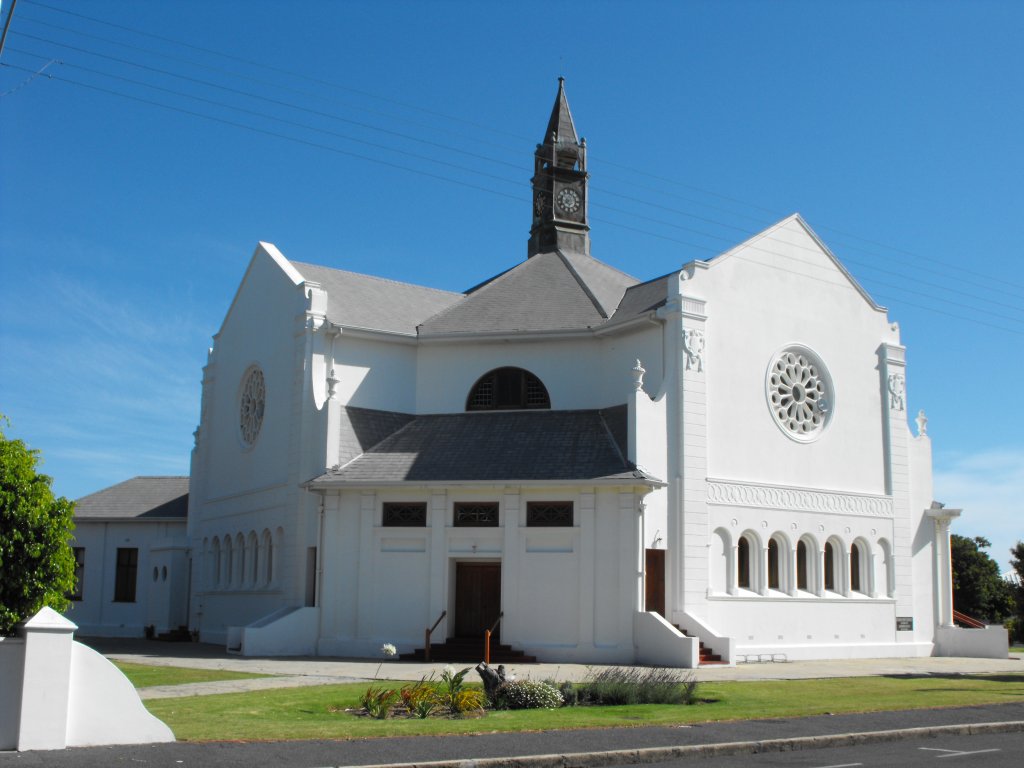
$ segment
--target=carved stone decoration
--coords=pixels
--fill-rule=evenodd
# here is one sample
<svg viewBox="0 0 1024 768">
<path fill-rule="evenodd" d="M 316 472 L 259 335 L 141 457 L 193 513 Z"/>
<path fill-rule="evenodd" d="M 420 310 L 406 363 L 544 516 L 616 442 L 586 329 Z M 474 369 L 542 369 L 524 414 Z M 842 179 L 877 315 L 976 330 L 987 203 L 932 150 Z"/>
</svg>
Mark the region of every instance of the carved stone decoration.
<svg viewBox="0 0 1024 768">
<path fill-rule="evenodd" d="M 918 430 L 918 436 L 927 436 L 927 426 L 928 420 L 923 409 L 918 412 L 916 419 L 916 422 Z"/>
<path fill-rule="evenodd" d="M 824 363 L 813 351 L 800 345 L 793 345 L 782 350 L 773 357 L 766 374 L 766 395 L 771 413 L 776 423 L 788 437 L 799 442 L 810 442 L 817 439 L 830 421 L 834 408 L 834 388 Z"/>
<path fill-rule="evenodd" d="M 704 332 L 698 329 L 684 329 L 683 334 L 683 341 L 685 356 L 685 370 L 694 370 L 698 372 L 704 372 L 704 360 L 705 338 Z"/>
<path fill-rule="evenodd" d="M 905 399 L 904 395 L 905 389 L 905 377 L 901 374 L 890 374 L 888 377 L 888 389 L 890 396 L 890 408 L 899 411 L 905 411 Z"/>
<path fill-rule="evenodd" d="M 254 365 L 249 368 L 244 376 L 240 395 L 239 416 L 240 435 L 243 442 L 247 447 L 254 444 L 260 432 L 264 415 L 266 398 L 264 376 L 260 368 Z"/>
<path fill-rule="evenodd" d="M 893 503 L 891 497 L 829 492 L 798 488 L 709 480 L 707 484 L 707 501 L 712 504 L 792 511 L 805 511 L 832 514 L 842 514 L 893 518 Z"/>
<path fill-rule="evenodd" d="M 642 366 L 641 361 L 637 358 L 635 365 L 631 370 L 634 382 L 635 391 L 639 391 L 643 389 L 643 378 L 646 371 Z"/>
<path fill-rule="evenodd" d="M 337 387 L 341 380 L 337 376 L 334 368 L 331 368 L 327 378 L 328 392 L 329 399 L 335 399 Z"/>
</svg>

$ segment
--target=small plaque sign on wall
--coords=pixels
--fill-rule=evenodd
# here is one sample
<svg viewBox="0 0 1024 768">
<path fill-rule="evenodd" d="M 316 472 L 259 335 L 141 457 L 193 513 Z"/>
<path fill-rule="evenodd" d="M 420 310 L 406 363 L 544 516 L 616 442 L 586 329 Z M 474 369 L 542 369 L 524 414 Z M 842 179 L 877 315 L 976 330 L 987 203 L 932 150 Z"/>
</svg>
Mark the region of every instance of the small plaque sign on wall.
<svg viewBox="0 0 1024 768">
<path fill-rule="evenodd" d="M 913 631 L 913 617 L 896 617 L 896 631 Z"/>
</svg>

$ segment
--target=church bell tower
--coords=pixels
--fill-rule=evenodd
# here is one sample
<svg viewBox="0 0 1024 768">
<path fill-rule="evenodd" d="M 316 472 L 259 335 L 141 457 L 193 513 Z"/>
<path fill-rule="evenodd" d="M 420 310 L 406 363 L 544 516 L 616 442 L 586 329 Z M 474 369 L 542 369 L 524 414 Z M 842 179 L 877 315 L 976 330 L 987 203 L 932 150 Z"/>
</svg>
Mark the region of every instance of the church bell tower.
<svg viewBox="0 0 1024 768">
<path fill-rule="evenodd" d="M 532 180 L 533 196 L 533 215 L 530 240 L 528 246 L 528 256 L 560 249 L 590 254 L 588 215 L 586 156 L 586 141 L 578 139 L 564 90 L 564 78 L 559 77 L 558 90 L 543 142 L 537 145 L 535 153 L 535 168 Z"/>
</svg>

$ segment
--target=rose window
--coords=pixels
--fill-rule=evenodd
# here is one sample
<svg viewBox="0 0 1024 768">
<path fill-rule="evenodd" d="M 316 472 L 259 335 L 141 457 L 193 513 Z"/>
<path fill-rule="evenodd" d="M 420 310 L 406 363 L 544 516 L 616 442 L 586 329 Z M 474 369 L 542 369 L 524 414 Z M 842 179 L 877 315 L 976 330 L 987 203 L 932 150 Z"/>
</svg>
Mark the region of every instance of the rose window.
<svg viewBox="0 0 1024 768">
<path fill-rule="evenodd" d="M 797 346 L 785 350 L 778 355 L 768 372 L 766 386 L 770 408 L 777 424 L 792 438 L 802 441 L 814 440 L 827 424 L 832 410 L 832 386 L 826 370 L 820 360 L 808 350 Z"/>
<path fill-rule="evenodd" d="M 253 445 L 258 437 L 262 424 L 265 408 L 265 381 L 261 370 L 254 365 L 247 372 L 243 380 L 240 402 L 240 432 L 243 442 L 248 446 Z"/>
</svg>

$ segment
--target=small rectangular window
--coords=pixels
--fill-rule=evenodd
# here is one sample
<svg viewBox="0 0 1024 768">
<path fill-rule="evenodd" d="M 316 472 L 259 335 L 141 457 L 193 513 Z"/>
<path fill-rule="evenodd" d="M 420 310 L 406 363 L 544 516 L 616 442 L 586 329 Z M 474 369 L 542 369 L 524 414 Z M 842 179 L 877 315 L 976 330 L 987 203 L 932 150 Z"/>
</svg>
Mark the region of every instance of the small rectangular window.
<svg viewBox="0 0 1024 768">
<path fill-rule="evenodd" d="M 384 527 L 425 527 L 427 516 L 427 503 L 407 503 L 385 502 L 383 506 L 383 516 L 382 523 Z"/>
<path fill-rule="evenodd" d="M 68 595 L 68 599 L 72 601 L 81 601 L 83 598 L 85 551 L 85 547 L 72 547 L 75 564 L 74 574 L 75 578 L 75 584 L 72 590 Z"/>
<path fill-rule="evenodd" d="M 453 526 L 458 527 L 498 527 L 498 503 L 484 503 L 455 503 Z"/>
<path fill-rule="evenodd" d="M 115 581 L 114 602 L 136 602 L 136 586 L 138 563 L 138 548 L 117 548 L 117 555 Z"/>
<path fill-rule="evenodd" d="M 573 501 L 563 502 L 527 502 L 527 527 L 573 527 Z"/>
</svg>

